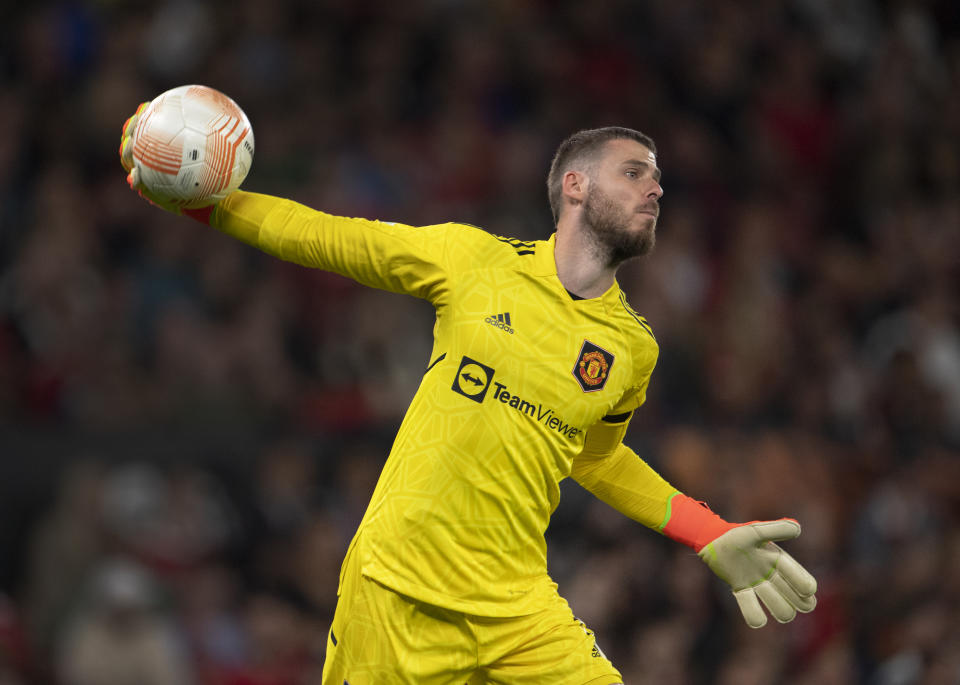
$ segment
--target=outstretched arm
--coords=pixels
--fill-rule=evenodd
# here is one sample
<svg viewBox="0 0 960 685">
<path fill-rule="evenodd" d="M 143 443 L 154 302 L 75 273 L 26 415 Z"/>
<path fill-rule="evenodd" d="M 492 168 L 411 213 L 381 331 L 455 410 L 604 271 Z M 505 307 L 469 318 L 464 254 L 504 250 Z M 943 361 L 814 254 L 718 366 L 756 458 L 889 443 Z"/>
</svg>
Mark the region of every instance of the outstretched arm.
<svg viewBox="0 0 960 685">
<path fill-rule="evenodd" d="M 217 203 L 198 209 L 184 209 L 152 192 L 142 184 L 134 161 L 132 140 L 139 116 L 147 103 L 143 103 L 124 124 L 120 144 L 121 164 L 128 173 L 127 184 L 150 203 L 176 215 L 187 216 L 283 260 L 344 275 L 364 285 L 420 297 L 439 307 L 445 301 L 447 282 L 447 238 L 457 226 L 452 224 L 418 227 L 394 223 L 336 216 L 313 209 L 288 199 L 237 190 Z"/>
<path fill-rule="evenodd" d="M 587 490 L 625 515 L 692 548 L 716 575 L 729 584 L 745 620 L 750 627 L 760 628 L 768 621 L 760 603 L 781 623 L 790 622 L 798 612 L 811 612 L 816 604 L 816 579 L 775 542 L 797 537 L 801 530 L 799 523 L 792 519 L 731 523 L 714 514 L 706 505 L 679 492 L 622 442 L 628 419 L 618 423 L 601 422 L 587 432 L 584 449 L 574 462 L 571 476 Z"/>
</svg>

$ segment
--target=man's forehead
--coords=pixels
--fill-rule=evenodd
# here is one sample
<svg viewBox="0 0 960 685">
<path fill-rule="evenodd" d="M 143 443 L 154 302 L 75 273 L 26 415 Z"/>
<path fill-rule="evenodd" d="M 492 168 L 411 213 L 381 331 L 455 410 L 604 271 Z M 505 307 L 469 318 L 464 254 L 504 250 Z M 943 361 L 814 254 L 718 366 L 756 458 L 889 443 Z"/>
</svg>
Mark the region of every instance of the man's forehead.
<svg viewBox="0 0 960 685">
<path fill-rule="evenodd" d="M 608 154 L 618 163 L 626 159 L 637 159 L 648 163 L 655 167 L 657 163 L 656 154 L 645 145 L 637 141 L 629 139 L 617 139 L 609 142 L 607 149 Z"/>
</svg>

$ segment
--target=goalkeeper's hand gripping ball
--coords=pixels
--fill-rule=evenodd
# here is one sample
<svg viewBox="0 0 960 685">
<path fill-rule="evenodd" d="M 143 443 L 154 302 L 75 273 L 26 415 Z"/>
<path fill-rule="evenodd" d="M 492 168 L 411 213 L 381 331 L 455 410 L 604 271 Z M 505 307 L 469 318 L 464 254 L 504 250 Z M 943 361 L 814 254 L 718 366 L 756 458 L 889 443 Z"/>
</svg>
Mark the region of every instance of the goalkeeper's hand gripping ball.
<svg viewBox="0 0 960 685">
<path fill-rule="evenodd" d="M 119 151 L 122 168 L 128 172 L 126 179 L 128 186 L 151 204 L 174 214 L 180 215 L 182 208 L 170 200 L 152 192 L 142 183 L 139 167 L 135 165 L 133 157 L 133 136 L 141 114 L 151 102 L 142 102 L 134 113 L 123 124 Z"/>
<path fill-rule="evenodd" d="M 198 209 L 207 217 L 214 205 L 238 188 L 250 170 L 254 148 L 253 131 L 247 116 L 234 101 L 224 94 L 207 86 L 191 85 L 170 89 L 147 103 L 141 103 L 134 115 L 124 123 L 120 148 L 121 163 L 128 174 L 127 183 L 148 201 L 172 213 L 194 216 Z"/>
</svg>

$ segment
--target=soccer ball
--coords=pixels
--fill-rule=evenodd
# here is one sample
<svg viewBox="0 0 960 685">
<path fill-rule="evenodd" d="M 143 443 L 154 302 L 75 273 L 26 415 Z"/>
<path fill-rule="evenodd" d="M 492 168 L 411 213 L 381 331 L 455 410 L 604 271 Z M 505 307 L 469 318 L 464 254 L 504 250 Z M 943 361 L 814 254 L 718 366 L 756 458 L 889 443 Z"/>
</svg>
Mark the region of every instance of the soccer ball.
<svg viewBox="0 0 960 685">
<path fill-rule="evenodd" d="M 215 89 L 200 85 L 186 85 L 169 90 L 156 97 L 142 112 L 132 135 L 132 158 L 139 181 L 147 190 L 173 205 L 184 208 L 197 208 L 214 204 L 238 188 L 250 170 L 254 151 L 254 138 L 251 125 L 246 115 L 232 99 Z"/>
</svg>

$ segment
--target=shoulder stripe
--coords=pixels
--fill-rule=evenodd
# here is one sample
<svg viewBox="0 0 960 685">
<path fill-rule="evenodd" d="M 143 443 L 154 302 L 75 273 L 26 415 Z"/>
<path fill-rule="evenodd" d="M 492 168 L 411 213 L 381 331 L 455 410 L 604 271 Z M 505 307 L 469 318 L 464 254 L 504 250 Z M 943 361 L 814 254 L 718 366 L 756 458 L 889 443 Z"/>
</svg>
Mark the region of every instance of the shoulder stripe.
<svg viewBox="0 0 960 685">
<path fill-rule="evenodd" d="M 656 341 L 656 339 L 650 327 L 643 318 L 638 315 L 635 311 L 630 308 L 626 301 L 624 293 L 620 291 L 619 298 L 624 308 L 650 336 L 652 338 Z"/>
<path fill-rule="evenodd" d="M 535 254 L 535 250 L 536 246 L 534 242 L 527 242 L 517 239 L 494 235 L 496 239 L 509 245 L 515 249 L 518 255 L 528 255 Z"/>
<path fill-rule="evenodd" d="M 509 243 L 514 246 L 521 246 L 531 248 L 535 247 L 535 243 L 530 241 L 522 241 L 518 239 L 495 235 L 494 236 L 495 238 L 503 242 Z"/>
</svg>

